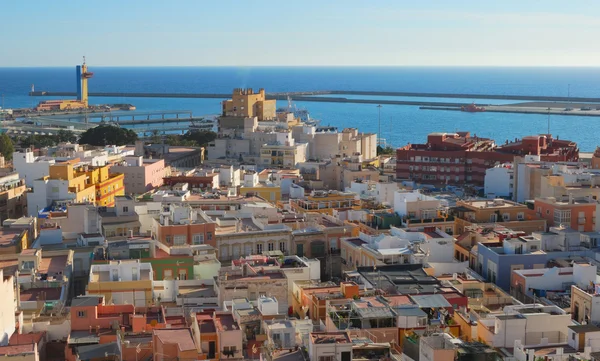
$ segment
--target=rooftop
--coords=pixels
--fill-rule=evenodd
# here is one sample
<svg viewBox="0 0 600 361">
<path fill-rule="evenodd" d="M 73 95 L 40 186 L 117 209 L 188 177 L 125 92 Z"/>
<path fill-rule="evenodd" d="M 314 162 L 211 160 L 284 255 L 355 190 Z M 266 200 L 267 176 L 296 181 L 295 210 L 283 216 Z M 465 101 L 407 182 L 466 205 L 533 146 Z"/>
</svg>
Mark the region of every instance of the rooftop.
<svg viewBox="0 0 600 361">
<path fill-rule="evenodd" d="M 180 351 L 192 350 L 196 349 L 192 336 L 190 329 L 183 328 L 181 329 L 156 329 L 152 332 L 157 336 L 161 343 L 166 344 L 177 344 Z"/>
<path fill-rule="evenodd" d="M 30 354 L 35 352 L 35 346 L 33 343 L 31 344 L 14 345 L 4 346 L 0 347 L 0 355 L 6 355 L 8 356 L 24 354 Z"/>
<path fill-rule="evenodd" d="M 346 332 L 311 332 L 310 334 L 311 342 L 314 344 L 335 344 L 333 343 L 342 344 L 348 344 L 353 343 Z"/>
</svg>

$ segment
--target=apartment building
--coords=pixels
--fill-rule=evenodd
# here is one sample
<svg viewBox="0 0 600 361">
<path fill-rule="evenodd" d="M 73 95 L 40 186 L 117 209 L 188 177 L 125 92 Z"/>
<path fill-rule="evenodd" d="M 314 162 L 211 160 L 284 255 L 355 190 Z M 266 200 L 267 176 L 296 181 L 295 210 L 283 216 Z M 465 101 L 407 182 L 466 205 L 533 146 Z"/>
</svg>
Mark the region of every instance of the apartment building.
<svg viewBox="0 0 600 361">
<path fill-rule="evenodd" d="M 124 158 L 121 162 L 110 166 L 109 174 L 123 174 L 124 193 L 129 195 L 134 194 L 142 194 L 152 189 L 159 187 L 163 185 L 163 178 L 165 177 L 167 170 L 163 159 L 145 159 L 141 156 L 129 156 Z"/>
<path fill-rule="evenodd" d="M 546 230 L 546 220 L 540 216 L 530 212 L 527 206 L 522 204 L 502 199 L 487 200 L 478 200 L 458 201 L 455 210 L 455 221 L 457 234 L 461 234 L 465 231 L 467 227 L 484 224 L 497 225 L 503 226 L 514 231 L 521 231 L 529 234 L 536 231 L 542 231 Z"/>
<path fill-rule="evenodd" d="M 37 216 L 39 211 L 53 204 L 65 205 L 72 203 L 90 203 L 99 206 L 113 206 L 116 196 L 124 195 L 124 174 L 109 174 L 109 166 L 93 167 L 75 160 L 70 161 L 50 166 L 49 171 L 43 178 L 34 180 L 33 192 L 27 194 L 28 211 L 30 216 Z"/>
<path fill-rule="evenodd" d="M 401 179 L 409 179 L 436 184 L 461 184 L 468 183 L 484 185 L 486 169 L 494 167 L 498 163 L 512 162 L 515 155 L 539 155 L 542 160 L 553 161 L 578 161 L 579 151 L 576 144 L 570 141 L 554 139 L 551 135 L 528 136 L 499 146 L 491 139 L 478 137 L 467 132 L 429 134 L 425 144 L 410 144 L 397 150 L 397 177 Z"/>
<path fill-rule="evenodd" d="M 595 218 L 599 215 L 600 203 L 591 197 L 583 197 L 577 198 L 571 195 L 559 198 L 552 197 L 542 198 L 536 198 L 534 202 L 534 208 L 538 217 L 545 219 L 549 227 L 564 225 L 576 230 L 584 232 L 600 231 L 600 221 Z"/>
</svg>

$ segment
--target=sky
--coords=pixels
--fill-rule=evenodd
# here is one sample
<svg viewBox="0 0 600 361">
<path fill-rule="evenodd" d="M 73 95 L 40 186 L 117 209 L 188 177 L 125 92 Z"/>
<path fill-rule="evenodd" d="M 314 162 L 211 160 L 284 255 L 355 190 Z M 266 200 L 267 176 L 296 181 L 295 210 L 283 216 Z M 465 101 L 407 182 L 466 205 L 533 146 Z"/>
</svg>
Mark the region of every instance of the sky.
<svg viewBox="0 0 600 361">
<path fill-rule="evenodd" d="M 600 1 L 526 0 L 479 1 L 443 0 L 414 1 L 396 0 L 302 0 L 298 1 L 234 0 L 89 0 L 85 1 L 56 0 L 52 1 L 0 1 L 0 44 L 0 66 L 69 66 L 79 62 L 83 55 L 95 66 L 429 66 L 600 66 Z"/>
</svg>

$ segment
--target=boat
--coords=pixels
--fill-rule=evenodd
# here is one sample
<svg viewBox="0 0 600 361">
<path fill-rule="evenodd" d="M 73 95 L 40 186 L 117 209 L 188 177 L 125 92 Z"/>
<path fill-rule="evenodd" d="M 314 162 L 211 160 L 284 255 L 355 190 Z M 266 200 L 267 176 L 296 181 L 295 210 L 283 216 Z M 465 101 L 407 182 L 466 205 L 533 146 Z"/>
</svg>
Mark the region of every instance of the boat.
<svg viewBox="0 0 600 361">
<path fill-rule="evenodd" d="M 473 103 L 467 106 L 461 106 L 461 111 L 468 112 L 484 112 L 485 110 L 485 108 L 476 106 L 475 103 Z"/>
<path fill-rule="evenodd" d="M 195 120 L 191 121 L 191 123 L 189 127 L 191 130 L 204 131 L 214 131 L 215 129 L 216 124 L 216 120 L 214 116 L 207 116 L 207 117 L 200 120 Z"/>
<path fill-rule="evenodd" d="M 321 121 L 314 119 L 312 119 L 308 110 L 298 108 L 292 101 L 291 97 L 289 95 L 287 98 L 287 107 L 284 107 L 276 109 L 276 113 L 293 113 L 295 119 L 299 120 L 303 123 L 307 125 L 318 126 Z"/>
</svg>

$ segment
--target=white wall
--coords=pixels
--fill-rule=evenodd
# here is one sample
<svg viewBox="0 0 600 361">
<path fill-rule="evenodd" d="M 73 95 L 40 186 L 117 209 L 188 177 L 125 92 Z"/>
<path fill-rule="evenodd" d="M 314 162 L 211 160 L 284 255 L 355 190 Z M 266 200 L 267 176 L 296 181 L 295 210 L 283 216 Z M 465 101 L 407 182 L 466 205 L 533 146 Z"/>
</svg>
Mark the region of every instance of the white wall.
<svg viewBox="0 0 600 361">
<path fill-rule="evenodd" d="M 513 170 L 508 168 L 502 167 L 495 167 L 486 170 L 486 174 L 484 180 L 484 190 L 485 194 L 494 197 L 510 197 L 513 191 L 513 187 L 509 186 L 515 181 L 510 179 L 511 175 L 513 175 Z"/>
<path fill-rule="evenodd" d="M 33 181 L 43 177 L 49 175 L 49 167 L 51 164 L 55 164 L 55 160 L 51 160 L 35 162 L 35 158 L 36 158 L 32 152 L 21 153 L 16 151 L 13 155 L 13 167 L 25 180 L 26 185 L 29 187 L 33 187 Z"/>
<path fill-rule="evenodd" d="M 0 290 L 3 300 L 0 304 L 0 346 L 6 346 L 12 334 L 14 333 L 16 325 L 15 318 L 15 303 L 14 280 L 12 276 L 5 279 L 3 274 L 3 270 L 0 268 Z"/>
</svg>

